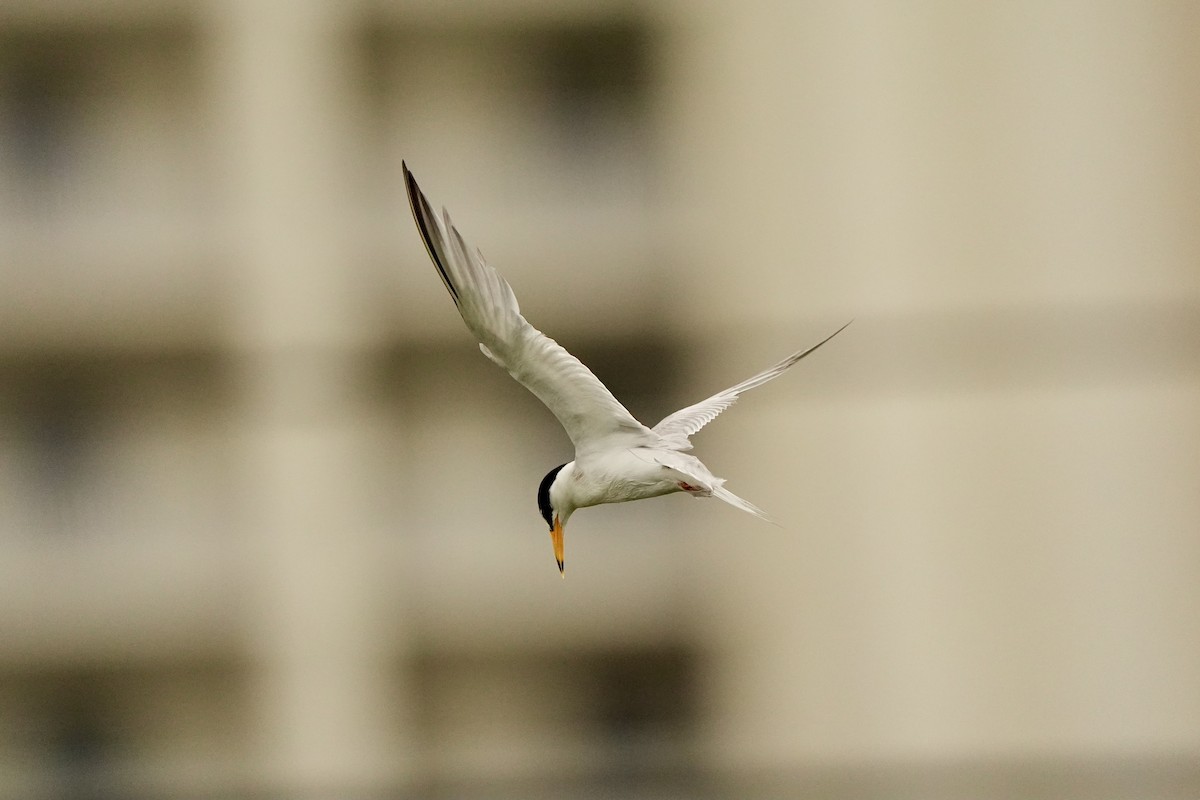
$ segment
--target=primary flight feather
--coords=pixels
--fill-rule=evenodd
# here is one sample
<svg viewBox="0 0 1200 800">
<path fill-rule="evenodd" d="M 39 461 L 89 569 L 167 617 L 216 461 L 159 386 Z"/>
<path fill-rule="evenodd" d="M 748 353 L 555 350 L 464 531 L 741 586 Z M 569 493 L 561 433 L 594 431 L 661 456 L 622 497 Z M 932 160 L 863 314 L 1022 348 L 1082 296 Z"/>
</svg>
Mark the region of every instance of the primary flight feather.
<svg viewBox="0 0 1200 800">
<path fill-rule="evenodd" d="M 630 501 L 683 491 L 695 496 L 713 496 L 750 513 L 767 518 L 761 510 L 724 488 L 724 479 L 715 477 L 698 459 L 687 453 L 692 447 L 689 438 L 735 402 L 740 394 L 774 379 L 842 331 L 845 325 L 817 344 L 792 355 L 772 367 L 705 400 L 671 414 L 651 429 L 638 422 L 584 364 L 522 317 L 513 289 L 458 232 L 445 209 L 436 214 L 405 164 L 402 168 L 413 216 L 430 257 L 469 330 L 475 336 L 483 353 L 539 398 L 559 420 L 575 448 L 575 460 L 549 471 L 538 489 L 538 508 L 549 526 L 560 573 L 564 570 L 563 529 L 571 514 L 579 508 L 605 503 Z"/>
</svg>

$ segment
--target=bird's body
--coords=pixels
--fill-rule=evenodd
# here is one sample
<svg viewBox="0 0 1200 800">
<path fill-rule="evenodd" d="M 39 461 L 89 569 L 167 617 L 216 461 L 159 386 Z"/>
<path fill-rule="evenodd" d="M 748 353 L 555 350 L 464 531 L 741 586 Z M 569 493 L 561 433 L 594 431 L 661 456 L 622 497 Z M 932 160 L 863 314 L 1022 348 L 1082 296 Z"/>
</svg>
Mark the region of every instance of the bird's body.
<svg viewBox="0 0 1200 800">
<path fill-rule="evenodd" d="M 698 497 L 715 497 L 766 520 L 765 512 L 725 489 L 723 479 L 715 477 L 691 451 L 690 437 L 735 402 L 740 394 L 780 375 L 841 331 L 844 326 L 816 345 L 792 355 L 772 367 L 735 386 L 668 416 L 651 429 L 636 420 L 582 362 L 528 323 L 522 315 L 511 287 L 484 259 L 479 250 L 471 250 L 446 213 L 436 215 L 405 165 L 403 171 L 414 218 L 433 262 L 469 330 L 475 336 L 483 353 L 538 397 L 557 417 L 575 446 L 575 460 L 548 472 L 538 490 L 538 507 L 550 527 L 559 570 L 563 569 L 563 527 L 576 509 L 602 504 L 645 499 L 682 491 Z"/>
<path fill-rule="evenodd" d="M 610 450 L 585 456 L 567 464 L 559 474 L 561 488 L 554 506 L 560 510 L 570 507 L 576 509 L 602 504 L 645 499 L 681 491 L 689 491 L 695 494 L 710 494 L 706 487 L 717 481 L 698 459 L 688 454 L 671 452 L 672 459 L 686 472 L 668 465 L 666 452 L 660 447 L 636 447 Z"/>
</svg>

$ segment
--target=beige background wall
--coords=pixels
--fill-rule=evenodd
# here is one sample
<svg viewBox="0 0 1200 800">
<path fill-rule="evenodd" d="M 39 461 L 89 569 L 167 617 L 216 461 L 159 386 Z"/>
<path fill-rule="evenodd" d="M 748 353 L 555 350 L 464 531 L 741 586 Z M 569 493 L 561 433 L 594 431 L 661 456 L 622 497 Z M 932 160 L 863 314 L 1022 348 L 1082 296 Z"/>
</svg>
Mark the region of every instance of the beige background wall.
<svg viewBox="0 0 1200 800">
<path fill-rule="evenodd" d="M 1085 3 L 493 2 L 469 4 L 254 0 L 154 3 L 9 0 L 0 6 L 0 797 L 1193 797 L 1200 792 L 1200 122 L 1200 13 L 1187 3 Z M 477 354 L 426 259 L 403 199 L 400 158 L 512 282 L 530 319 L 586 361 L 648 424 L 855 320 L 843 335 L 782 380 L 752 394 L 697 439 L 697 454 L 783 526 L 678 497 L 584 512 L 571 521 L 567 581 L 559 581 L 533 498 L 541 475 L 571 457 L 566 437 L 538 402 Z"/>
</svg>

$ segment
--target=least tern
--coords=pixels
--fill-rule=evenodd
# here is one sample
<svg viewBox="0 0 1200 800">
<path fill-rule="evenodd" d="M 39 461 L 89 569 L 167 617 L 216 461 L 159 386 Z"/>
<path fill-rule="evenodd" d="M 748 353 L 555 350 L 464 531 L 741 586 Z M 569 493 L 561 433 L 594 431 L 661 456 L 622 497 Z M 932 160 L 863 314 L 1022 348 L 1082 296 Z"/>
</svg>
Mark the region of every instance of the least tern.
<svg viewBox="0 0 1200 800">
<path fill-rule="evenodd" d="M 761 518 L 769 519 L 762 510 L 724 488 L 725 479 L 715 477 L 700 460 L 686 452 L 692 449 L 690 437 L 735 403 L 740 394 L 774 379 L 844 330 L 848 323 L 817 344 L 793 354 L 751 378 L 670 415 L 651 428 L 639 423 L 584 364 L 522 317 L 514 291 L 477 249 L 469 246 L 444 209 L 436 214 L 405 164 L 401 163 L 413 216 L 428 253 L 466 325 L 477 340 L 482 352 L 540 399 L 558 419 L 575 447 L 575 460 L 549 470 L 536 492 L 539 511 L 549 526 L 557 567 L 564 573 L 564 528 L 572 514 L 582 507 L 650 498 L 683 491 L 694 497 L 714 497 Z"/>
</svg>

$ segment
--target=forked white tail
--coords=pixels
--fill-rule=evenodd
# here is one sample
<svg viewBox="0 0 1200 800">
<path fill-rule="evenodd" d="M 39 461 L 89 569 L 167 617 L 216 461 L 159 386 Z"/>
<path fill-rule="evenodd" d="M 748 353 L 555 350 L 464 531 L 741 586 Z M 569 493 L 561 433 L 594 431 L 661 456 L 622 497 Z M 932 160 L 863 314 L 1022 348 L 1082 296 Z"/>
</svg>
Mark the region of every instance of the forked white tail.
<svg viewBox="0 0 1200 800">
<path fill-rule="evenodd" d="M 771 517 L 758 507 L 727 490 L 722 485 L 718 484 L 712 489 L 712 496 L 717 498 L 741 510 L 745 511 L 773 524 L 778 525 Z"/>
</svg>

